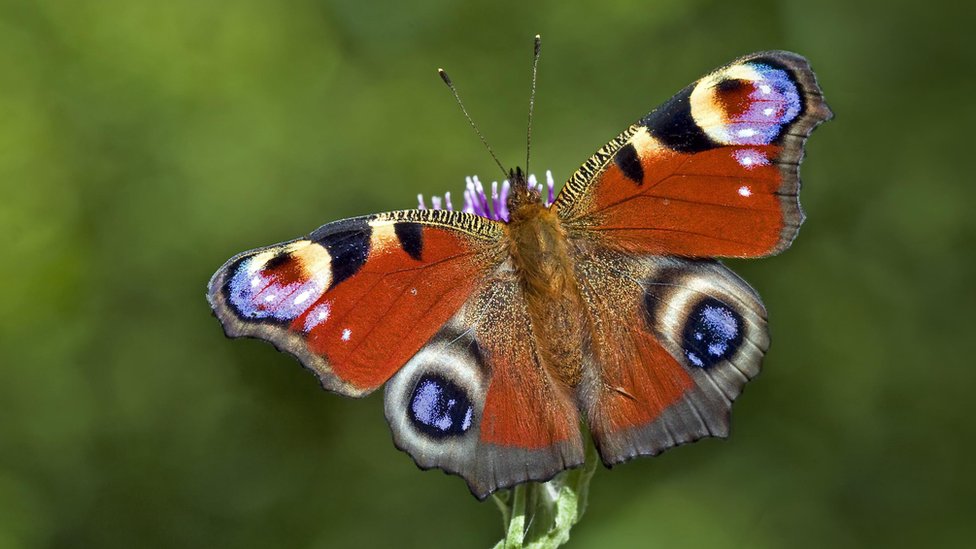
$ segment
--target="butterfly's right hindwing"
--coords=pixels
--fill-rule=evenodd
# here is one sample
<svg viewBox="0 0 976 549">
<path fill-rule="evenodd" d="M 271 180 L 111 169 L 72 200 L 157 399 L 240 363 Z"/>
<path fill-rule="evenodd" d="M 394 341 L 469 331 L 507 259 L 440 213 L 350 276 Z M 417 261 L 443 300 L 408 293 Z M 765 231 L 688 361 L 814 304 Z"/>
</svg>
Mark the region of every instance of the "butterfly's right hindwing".
<svg viewBox="0 0 976 549">
<path fill-rule="evenodd" d="M 671 447 L 709 436 L 727 437 L 731 405 L 746 383 L 758 374 L 763 356 L 769 344 L 765 310 L 757 294 L 735 274 L 716 261 L 647 256 L 633 257 L 610 250 L 600 250 L 579 259 L 579 269 L 588 273 L 581 289 L 594 325 L 589 364 L 580 392 L 590 429 L 604 463 L 610 465 L 643 455 L 655 455 Z"/>
</svg>

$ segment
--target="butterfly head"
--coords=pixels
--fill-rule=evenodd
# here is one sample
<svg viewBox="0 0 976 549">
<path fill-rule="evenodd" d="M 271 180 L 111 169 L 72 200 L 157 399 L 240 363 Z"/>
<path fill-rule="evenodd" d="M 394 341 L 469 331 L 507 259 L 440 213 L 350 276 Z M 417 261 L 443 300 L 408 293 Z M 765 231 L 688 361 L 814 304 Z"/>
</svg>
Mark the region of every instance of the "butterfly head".
<svg viewBox="0 0 976 549">
<path fill-rule="evenodd" d="M 507 207 L 510 214 L 510 221 L 524 217 L 544 207 L 540 188 L 534 184 L 530 184 L 524 173 L 519 166 L 509 172 L 508 180 L 510 184 L 510 190 L 507 200 Z"/>
</svg>

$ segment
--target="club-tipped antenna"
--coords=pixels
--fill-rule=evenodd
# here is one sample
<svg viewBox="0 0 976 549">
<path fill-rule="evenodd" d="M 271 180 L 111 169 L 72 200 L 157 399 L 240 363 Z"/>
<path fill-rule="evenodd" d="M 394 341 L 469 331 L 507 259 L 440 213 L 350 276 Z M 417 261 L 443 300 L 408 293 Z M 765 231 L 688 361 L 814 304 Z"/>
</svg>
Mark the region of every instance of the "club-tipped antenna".
<svg viewBox="0 0 976 549">
<path fill-rule="evenodd" d="M 438 68 L 438 73 L 443 81 L 448 86 L 455 98 L 458 105 L 465 117 L 488 151 L 498 167 L 502 171 L 503 177 L 508 177 L 508 174 L 495 153 L 467 111 L 452 81 L 446 72 L 442 68 Z"/>
<path fill-rule="evenodd" d="M 532 125 L 534 109 L 534 101 L 536 92 L 537 74 L 537 70 L 541 47 L 541 37 L 538 33 L 534 39 L 534 49 L 532 69 L 532 79 L 528 112 L 527 135 L 526 158 L 526 174 L 530 174 L 530 164 L 531 143 Z"/>
</svg>

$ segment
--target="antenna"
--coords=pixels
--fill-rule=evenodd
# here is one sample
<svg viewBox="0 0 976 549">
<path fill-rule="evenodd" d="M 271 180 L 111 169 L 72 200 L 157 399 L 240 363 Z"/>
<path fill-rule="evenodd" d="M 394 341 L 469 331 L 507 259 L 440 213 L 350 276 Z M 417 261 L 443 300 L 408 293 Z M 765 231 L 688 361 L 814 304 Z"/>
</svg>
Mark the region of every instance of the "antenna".
<svg viewBox="0 0 976 549">
<path fill-rule="evenodd" d="M 457 103 L 465 117 L 484 145 L 503 174 L 503 177 L 508 177 L 507 173 L 493 150 L 468 113 L 453 83 L 447 73 L 443 69 L 439 68 L 438 73 L 444 82 L 452 92 L 455 98 Z"/>
<path fill-rule="evenodd" d="M 541 49 L 541 37 L 538 33 L 534 39 L 534 49 L 532 69 L 532 80 L 528 113 L 527 135 L 526 158 L 526 174 L 531 174 L 529 165 L 530 159 L 532 126 L 534 107 L 534 101 L 536 92 L 537 72 L 538 63 Z"/>
</svg>

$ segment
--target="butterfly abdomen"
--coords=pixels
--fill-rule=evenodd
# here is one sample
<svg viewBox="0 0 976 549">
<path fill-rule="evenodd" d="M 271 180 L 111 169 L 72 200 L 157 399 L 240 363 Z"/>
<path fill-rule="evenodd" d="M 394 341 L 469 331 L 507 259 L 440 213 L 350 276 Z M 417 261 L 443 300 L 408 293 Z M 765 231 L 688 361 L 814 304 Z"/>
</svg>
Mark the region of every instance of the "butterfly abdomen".
<svg viewBox="0 0 976 549">
<path fill-rule="evenodd" d="M 587 329 L 584 305 L 575 276 L 575 270 L 566 235 L 555 213 L 538 202 L 524 206 L 513 212 L 512 220 L 508 226 L 510 239 L 510 253 L 527 302 L 537 349 L 544 366 L 550 374 L 571 388 L 577 386 L 582 378 L 583 356 L 582 342 Z"/>
</svg>

